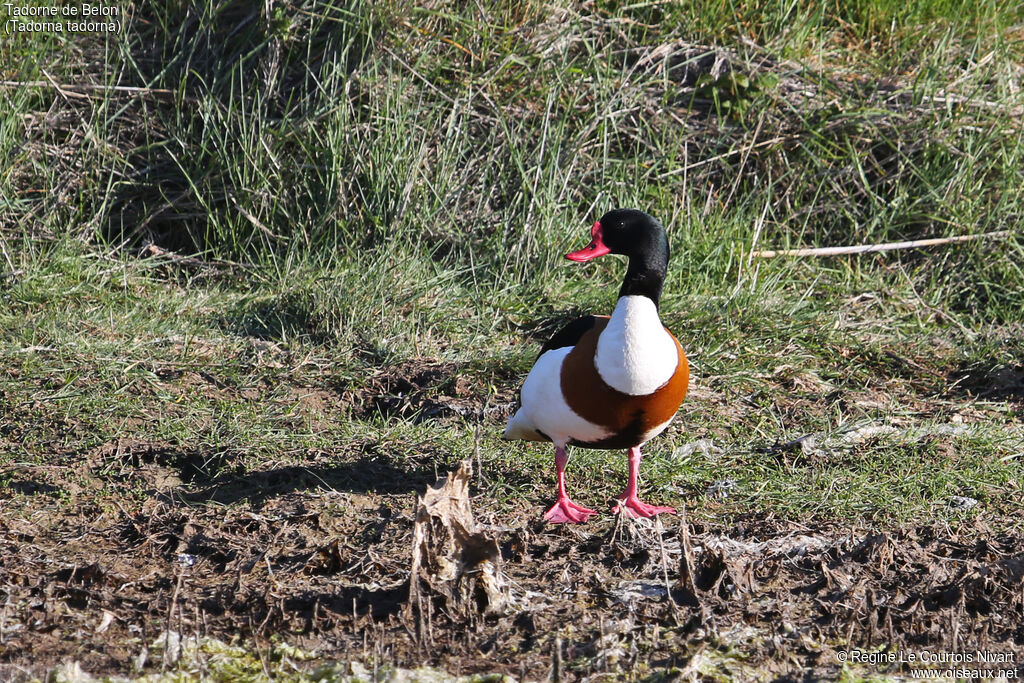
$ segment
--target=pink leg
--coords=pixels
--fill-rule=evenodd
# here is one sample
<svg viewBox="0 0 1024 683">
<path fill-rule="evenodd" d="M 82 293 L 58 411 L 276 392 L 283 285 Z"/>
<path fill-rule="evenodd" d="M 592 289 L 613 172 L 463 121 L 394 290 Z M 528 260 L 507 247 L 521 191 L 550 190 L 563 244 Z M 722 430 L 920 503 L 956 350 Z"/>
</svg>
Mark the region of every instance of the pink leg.
<svg viewBox="0 0 1024 683">
<path fill-rule="evenodd" d="M 640 447 L 634 447 L 629 450 L 628 463 L 628 480 L 626 488 L 618 498 L 623 503 L 612 508 L 614 513 L 622 511 L 633 517 L 644 517 L 648 518 L 658 514 L 667 513 L 675 514 L 675 509 L 671 507 L 646 504 L 639 500 L 637 495 L 639 469 L 641 460 Z"/>
<path fill-rule="evenodd" d="M 568 458 L 567 452 L 563 446 L 556 446 L 556 454 L 555 458 L 557 474 L 558 494 L 556 503 L 546 513 L 544 518 L 551 523 L 583 523 L 592 515 L 597 515 L 596 511 L 580 506 L 571 501 L 567 494 L 565 484 L 565 468 Z"/>
</svg>

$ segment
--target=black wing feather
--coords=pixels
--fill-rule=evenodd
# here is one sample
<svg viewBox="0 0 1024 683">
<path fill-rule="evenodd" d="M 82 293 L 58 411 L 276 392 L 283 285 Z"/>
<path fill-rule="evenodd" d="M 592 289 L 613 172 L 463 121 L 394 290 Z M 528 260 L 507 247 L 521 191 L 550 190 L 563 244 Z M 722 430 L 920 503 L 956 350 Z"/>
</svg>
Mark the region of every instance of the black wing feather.
<svg viewBox="0 0 1024 683">
<path fill-rule="evenodd" d="M 539 355 L 542 355 L 548 351 L 561 348 L 575 346 L 585 333 L 592 329 L 599 317 L 591 315 L 581 317 L 571 322 L 550 338 L 543 346 Z"/>
</svg>

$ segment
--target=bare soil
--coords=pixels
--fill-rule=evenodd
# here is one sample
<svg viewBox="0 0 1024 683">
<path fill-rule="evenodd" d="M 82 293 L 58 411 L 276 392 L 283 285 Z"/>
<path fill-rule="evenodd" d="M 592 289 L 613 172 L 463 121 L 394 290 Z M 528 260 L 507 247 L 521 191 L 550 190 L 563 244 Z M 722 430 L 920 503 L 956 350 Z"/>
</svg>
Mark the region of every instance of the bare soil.
<svg viewBox="0 0 1024 683">
<path fill-rule="evenodd" d="M 409 589 L 412 496 L 301 492 L 278 496 L 243 510 L 154 499 L 135 512 L 86 506 L 61 512 L 41 506 L 27 515 L 3 515 L 0 559 L 5 602 L 0 660 L 6 672 L 35 672 L 74 658 L 90 672 L 128 674 L 141 650 L 167 629 L 233 640 L 239 636 L 262 647 L 279 638 L 331 660 L 385 660 L 412 667 L 428 661 L 452 673 L 504 672 L 522 680 L 541 680 L 550 675 L 557 641 L 567 681 L 602 672 L 687 671 L 697 654 L 744 652 L 743 665 L 780 677 L 836 678 L 841 670 L 837 652 L 851 647 L 904 650 L 1024 652 L 1024 556 L 1021 537 L 974 528 L 956 533 L 935 526 L 886 532 L 759 518 L 740 519 L 729 525 L 692 524 L 670 517 L 662 525 L 622 520 L 558 527 L 493 520 L 488 529 L 498 539 L 513 600 L 505 617 L 486 617 L 438 602 L 429 629 L 421 633 L 403 610 Z M 537 518 L 535 509 L 511 519 Z"/>
</svg>

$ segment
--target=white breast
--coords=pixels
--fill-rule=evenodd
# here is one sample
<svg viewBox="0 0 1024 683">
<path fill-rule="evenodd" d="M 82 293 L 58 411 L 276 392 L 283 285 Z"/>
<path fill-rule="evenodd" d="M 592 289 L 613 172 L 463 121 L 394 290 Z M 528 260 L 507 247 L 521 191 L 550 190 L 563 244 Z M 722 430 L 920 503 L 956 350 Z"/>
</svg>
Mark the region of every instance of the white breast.
<svg viewBox="0 0 1024 683">
<path fill-rule="evenodd" d="M 595 366 L 603 380 L 614 389 L 630 395 L 647 395 L 667 383 L 674 374 L 678 364 L 678 351 L 675 343 L 661 322 L 654 302 L 646 296 L 632 295 L 620 298 L 610 320 L 598 340 L 595 358 Z"/>
</svg>

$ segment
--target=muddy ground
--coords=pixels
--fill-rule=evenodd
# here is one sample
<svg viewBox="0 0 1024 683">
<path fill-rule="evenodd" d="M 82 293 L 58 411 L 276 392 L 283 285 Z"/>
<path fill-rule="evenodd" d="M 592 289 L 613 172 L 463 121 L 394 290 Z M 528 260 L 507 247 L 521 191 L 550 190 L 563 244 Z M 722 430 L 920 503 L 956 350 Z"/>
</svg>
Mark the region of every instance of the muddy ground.
<svg viewBox="0 0 1024 683">
<path fill-rule="evenodd" d="M 436 665 L 452 673 L 503 672 L 521 680 L 545 680 L 559 662 L 564 680 L 580 680 L 604 673 L 629 672 L 641 678 L 661 672 L 669 679 L 707 673 L 742 678 L 837 678 L 843 651 L 884 647 L 899 652 L 1024 652 L 1024 556 L 1021 536 L 993 534 L 981 526 L 955 532 L 936 526 L 886 531 L 750 516 L 726 525 L 690 524 L 685 517 L 666 517 L 661 524 L 619 519 L 558 528 L 537 523 L 538 511 L 479 519 L 499 544 L 511 599 L 504 615 L 484 617 L 470 605 L 448 604 L 438 596 L 427 629 L 407 612 L 414 490 L 378 496 L 325 490 L 298 471 L 273 471 L 247 482 L 254 504 L 241 508 L 195 505 L 172 488 L 157 492 L 134 513 L 113 503 L 70 507 L 46 504 L 53 491 L 43 483 L 23 481 L 32 508 L 0 517 L 0 590 L 4 595 L 0 665 L 5 678 L 41 673 L 62 661 L 77 660 L 87 672 L 121 674 L 162 669 L 160 654 L 139 658 L 165 630 L 251 642 L 264 649 L 282 640 L 330 660 Z M 172 481 L 182 476 L 158 452 L 135 443 L 148 479 Z M 906 664 L 869 666 L 877 672 L 906 673 Z M 390 476 L 366 462 L 360 476 Z"/>
</svg>

